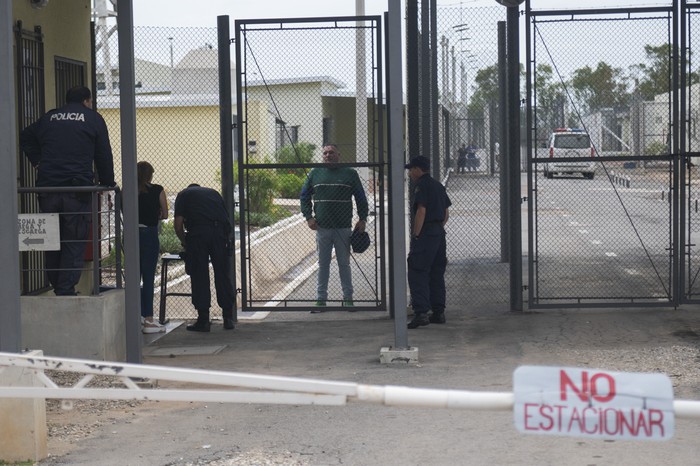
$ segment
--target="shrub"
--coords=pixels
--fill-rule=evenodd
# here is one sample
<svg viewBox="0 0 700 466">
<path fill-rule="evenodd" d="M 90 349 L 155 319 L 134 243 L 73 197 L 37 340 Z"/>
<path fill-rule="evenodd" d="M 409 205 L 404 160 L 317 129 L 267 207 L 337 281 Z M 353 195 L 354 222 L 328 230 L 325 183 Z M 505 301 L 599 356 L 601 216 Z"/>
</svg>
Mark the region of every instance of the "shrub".
<svg viewBox="0 0 700 466">
<path fill-rule="evenodd" d="M 276 162 L 282 164 L 303 164 L 312 162 L 316 145 L 306 142 L 300 142 L 295 145 L 285 145 L 276 152 L 275 157 Z M 301 177 L 306 176 L 306 170 L 302 168 L 296 169 L 281 168 L 276 170 L 282 174 L 293 173 Z"/>
<path fill-rule="evenodd" d="M 182 250 L 182 245 L 181 247 L 180 241 L 175 232 L 173 222 L 161 222 L 161 229 L 159 233 L 160 249 L 160 253 L 176 253 Z"/>
<path fill-rule="evenodd" d="M 276 173 L 271 170 L 261 169 L 248 170 L 247 188 L 248 202 L 248 209 L 252 212 L 264 213 L 270 211 L 272 207 L 274 198 L 277 192 L 277 180 Z"/>
<path fill-rule="evenodd" d="M 302 186 L 305 178 L 293 173 L 278 174 L 279 197 L 288 199 L 299 198 Z"/>
</svg>

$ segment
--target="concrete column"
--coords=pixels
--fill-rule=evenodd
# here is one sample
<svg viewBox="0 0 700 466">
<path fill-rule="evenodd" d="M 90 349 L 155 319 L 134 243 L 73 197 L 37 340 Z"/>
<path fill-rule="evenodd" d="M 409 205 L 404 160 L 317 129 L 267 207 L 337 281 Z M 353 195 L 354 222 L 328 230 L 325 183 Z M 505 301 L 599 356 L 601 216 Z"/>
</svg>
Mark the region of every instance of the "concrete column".
<svg viewBox="0 0 700 466">
<path fill-rule="evenodd" d="M 12 464 L 16 462 L 39 461 L 47 457 L 47 432 L 45 399 L 22 399 L 0 398 L 0 463 L 4 462 Z M 9 367 L 4 369 L 0 378 L 0 386 L 7 387 L 19 387 L 42 386 L 31 369 L 15 367 Z M 43 351 L 38 350 L 29 352 L 34 356 L 43 356 Z"/>
</svg>

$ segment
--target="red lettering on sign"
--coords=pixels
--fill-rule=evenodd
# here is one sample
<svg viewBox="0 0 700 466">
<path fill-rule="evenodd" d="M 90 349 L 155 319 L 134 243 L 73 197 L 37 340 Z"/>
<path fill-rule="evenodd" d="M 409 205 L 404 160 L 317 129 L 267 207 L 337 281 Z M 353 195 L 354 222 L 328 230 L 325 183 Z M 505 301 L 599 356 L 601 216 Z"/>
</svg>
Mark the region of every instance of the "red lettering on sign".
<svg viewBox="0 0 700 466">
<path fill-rule="evenodd" d="M 608 374 L 602 373 L 598 373 L 592 376 L 590 380 L 591 394 L 593 399 L 597 401 L 602 403 L 611 401 L 616 395 L 615 382 L 614 378 Z M 607 396 L 600 396 L 599 394 L 598 385 L 599 387 L 598 380 L 601 379 L 605 379 L 607 382 Z"/>
<path fill-rule="evenodd" d="M 571 389 L 578 397 L 581 401 L 588 402 L 592 399 L 601 403 L 611 401 L 616 395 L 615 381 L 613 377 L 608 374 L 602 373 L 596 373 L 589 379 L 588 371 L 582 371 L 581 376 L 581 383 L 579 388 L 564 370 L 560 370 L 560 399 L 566 402 L 568 394 L 568 389 Z M 603 382 L 607 382 L 607 389 L 604 396 L 601 395 L 598 387 L 599 381 Z"/>
<path fill-rule="evenodd" d="M 656 409 L 649 409 L 649 420 L 650 432 L 653 426 L 659 426 L 660 434 L 663 438 L 665 435 L 665 430 L 663 425 L 664 415 L 663 411 Z"/>
<path fill-rule="evenodd" d="M 537 428 L 533 426 L 530 426 L 528 422 L 533 416 L 533 415 L 528 413 L 529 408 L 538 406 L 537 404 L 531 403 L 525 403 L 524 408 L 524 421 L 525 429 L 528 430 L 537 430 Z"/>
<path fill-rule="evenodd" d="M 547 431 L 551 430 L 555 424 L 553 419 L 551 415 L 552 411 L 552 407 L 547 405 L 542 405 L 540 409 L 540 414 L 543 419 L 539 425 L 540 429 Z"/>
</svg>

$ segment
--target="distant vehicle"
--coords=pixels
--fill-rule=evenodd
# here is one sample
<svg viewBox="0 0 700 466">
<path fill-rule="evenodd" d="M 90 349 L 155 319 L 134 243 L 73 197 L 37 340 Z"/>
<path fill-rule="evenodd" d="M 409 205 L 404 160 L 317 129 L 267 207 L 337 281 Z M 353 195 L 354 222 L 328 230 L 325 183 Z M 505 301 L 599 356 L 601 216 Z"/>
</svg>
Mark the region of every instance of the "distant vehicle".
<svg viewBox="0 0 700 466">
<path fill-rule="evenodd" d="M 593 179 L 595 175 L 596 167 L 597 163 L 589 159 L 595 156 L 595 150 L 592 145 L 590 137 L 583 129 L 573 128 L 556 128 L 552 134 L 549 141 L 549 157 L 550 161 L 544 164 L 544 176 L 551 179 L 556 174 L 561 174 L 572 175 L 578 173 L 582 174 L 584 178 Z M 583 160 L 577 161 L 558 162 L 556 158 L 580 158 Z"/>
</svg>

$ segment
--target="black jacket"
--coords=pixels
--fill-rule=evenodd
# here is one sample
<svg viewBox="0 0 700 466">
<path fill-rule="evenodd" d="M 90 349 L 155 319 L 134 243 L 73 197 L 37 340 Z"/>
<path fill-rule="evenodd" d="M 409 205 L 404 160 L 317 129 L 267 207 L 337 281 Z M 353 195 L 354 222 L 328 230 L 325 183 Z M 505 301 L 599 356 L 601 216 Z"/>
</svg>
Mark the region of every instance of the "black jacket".
<svg viewBox="0 0 700 466">
<path fill-rule="evenodd" d="M 64 106 L 50 111 L 34 123 L 23 130 L 20 135 L 20 146 L 32 164 L 39 169 L 36 186 L 87 186 L 97 184 L 111 186 L 115 186 L 112 152 L 107 127 L 101 115 L 79 103 L 69 103 Z M 97 170 L 99 180 L 95 180 L 93 163 Z"/>
</svg>

